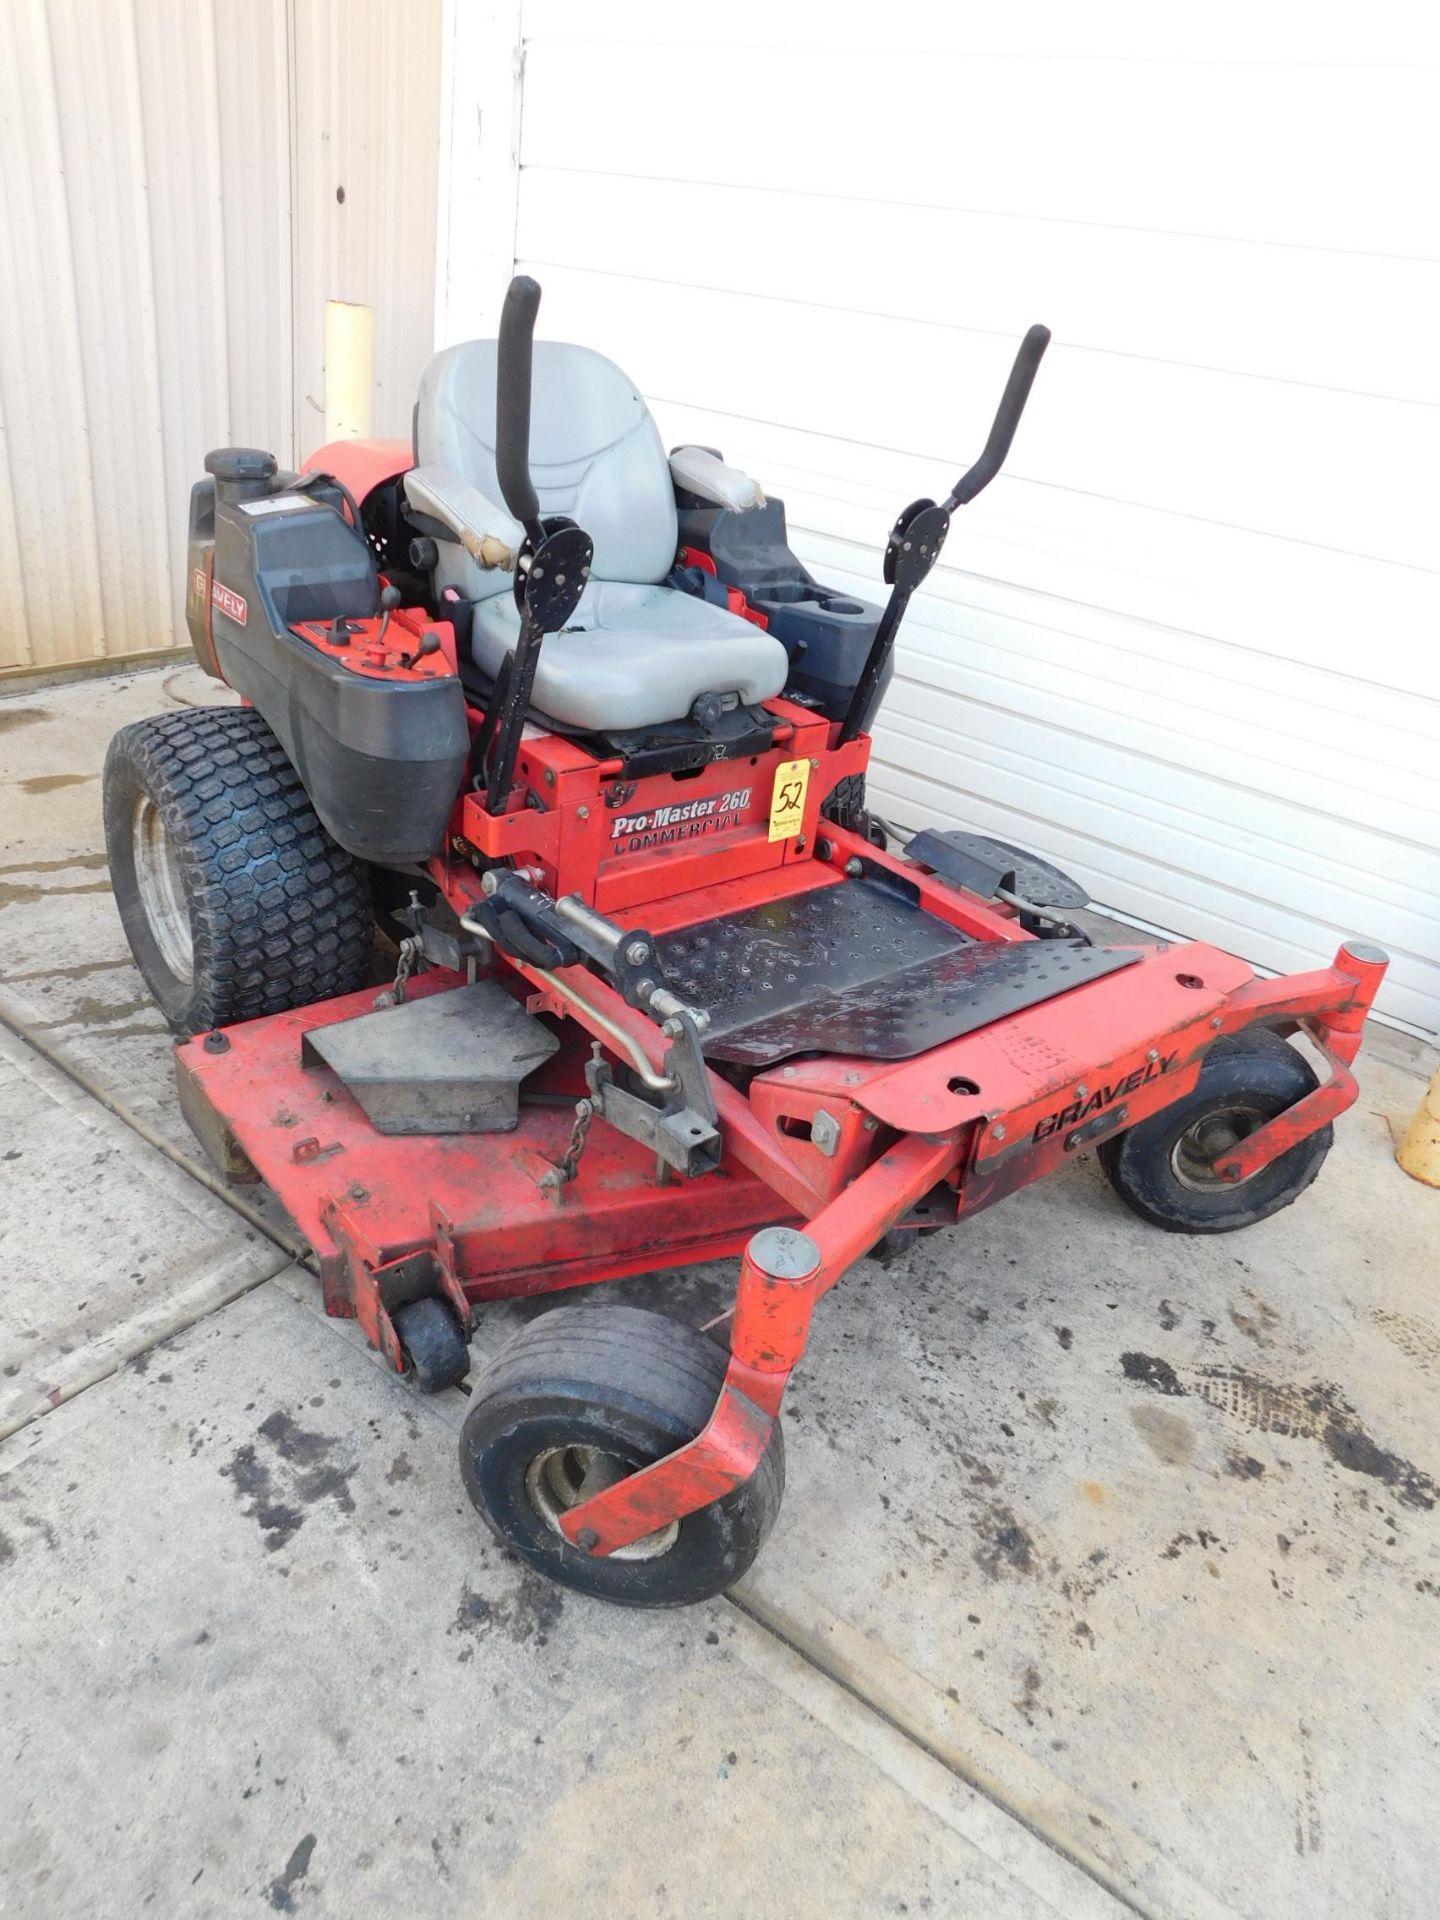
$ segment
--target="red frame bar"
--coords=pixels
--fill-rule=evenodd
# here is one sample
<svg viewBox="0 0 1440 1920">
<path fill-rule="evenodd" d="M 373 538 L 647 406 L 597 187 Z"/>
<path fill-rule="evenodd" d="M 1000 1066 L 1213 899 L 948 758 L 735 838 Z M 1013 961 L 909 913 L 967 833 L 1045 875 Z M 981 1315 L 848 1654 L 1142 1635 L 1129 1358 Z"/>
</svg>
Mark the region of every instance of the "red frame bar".
<svg viewBox="0 0 1440 1920">
<path fill-rule="evenodd" d="M 1250 1135 L 1213 1168 L 1227 1182 L 1239 1183 L 1273 1162 L 1348 1108 L 1358 1096 L 1358 1084 L 1348 1068 L 1360 1049 L 1364 1023 L 1386 971 L 1387 961 L 1366 943 L 1343 943 L 1331 968 L 1273 981 L 1257 981 L 1232 996 L 1221 1029 L 1231 1033 L 1275 1013 L 1287 1015 L 1310 1034 L 1329 1064 L 1330 1076 L 1322 1085 Z"/>
<path fill-rule="evenodd" d="M 1240 1183 L 1297 1145 L 1351 1105 L 1358 1095 L 1358 1085 L 1348 1068 L 1333 1053 L 1326 1051 L 1333 1072 L 1325 1083 L 1261 1127 L 1234 1148 L 1224 1160 L 1214 1162 L 1213 1171 L 1225 1182 Z"/>
<path fill-rule="evenodd" d="M 931 1139 L 908 1137 L 886 1151 L 840 1196 L 808 1223 L 802 1236 L 814 1244 L 815 1263 L 805 1275 L 792 1279 L 766 1268 L 756 1256 L 758 1235 L 742 1258 L 732 1335 L 732 1355 L 719 1399 L 709 1422 L 694 1440 L 559 1517 L 565 1537 L 588 1553 L 608 1553 L 707 1505 L 742 1484 L 755 1470 L 768 1444 L 791 1371 L 804 1350 L 815 1303 L 888 1228 L 954 1170 L 960 1141 L 954 1133 Z"/>
</svg>

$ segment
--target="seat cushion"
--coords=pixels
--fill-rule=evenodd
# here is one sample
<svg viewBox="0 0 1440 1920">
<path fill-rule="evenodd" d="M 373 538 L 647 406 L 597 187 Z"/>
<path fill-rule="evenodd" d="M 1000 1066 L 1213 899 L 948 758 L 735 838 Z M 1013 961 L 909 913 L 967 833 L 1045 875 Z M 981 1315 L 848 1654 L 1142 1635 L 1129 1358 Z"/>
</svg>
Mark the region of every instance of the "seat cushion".
<svg viewBox="0 0 1440 1920">
<path fill-rule="evenodd" d="M 544 638 L 531 701 L 537 711 L 562 724 L 587 731 L 609 731 L 661 724 L 685 717 L 701 693 L 734 693 L 748 705 L 780 694 L 788 676 L 788 659 L 782 644 L 750 622 L 699 598 L 656 585 L 639 585 L 591 580 L 567 629 Z M 472 649 L 476 664 L 493 678 L 519 637 L 519 614 L 510 593 L 486 599 L 475 608 Z"/>
</svg>

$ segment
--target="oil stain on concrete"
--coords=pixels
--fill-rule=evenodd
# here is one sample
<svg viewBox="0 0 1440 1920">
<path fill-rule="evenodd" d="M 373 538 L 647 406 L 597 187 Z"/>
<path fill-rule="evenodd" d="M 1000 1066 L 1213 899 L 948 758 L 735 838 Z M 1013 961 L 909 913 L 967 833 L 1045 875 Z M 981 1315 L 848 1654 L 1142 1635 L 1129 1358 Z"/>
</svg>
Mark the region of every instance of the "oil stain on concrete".
<svg viewBox="0 0 1440 1920">
<path fill-rule="evenodd" d="M 257 1432 L 267 1449 L 263 1455 L 252 1442 L 243 1443 L 219 1471 L 232 1482 L 237 1497 L 245 1502 L 244 1512 L 259 1525 L 268 1551 L 275 1552 L 288 1543 L 305 1523 L 308 1508 L 329 1499 L 343 1515 L 354 1514 L 354 1502 L 348 1483 L 356 1471 L 356 1463 L 342 1464 L 332 1457 L 342 1444 L 337 1438 L 303 1429 L 287 1412 L 278 1409 L 261 1422 Z"/>
<path fill-rule="evenodd" d="M 451 1633 L 481 1638 L 496 1632 L 517 1645 L 544 1647 L 563 1616 L 564 1590 L 550 1581 L 523 1568 L 517 1581 L 500 1598 L 492 1599 L 464 1583 Z M 474 1649 L 462 1648 L 459 1658 L 468 1662 Z"/>
<path fill-rule="evenodd" d="M 295 1892 L 298 1883 L 306 1878 L 317 1841 L 317 1837 L 314 1833 L 303 1836 L 294 1849 L 283 1872 L 271 1882 L 267 1896 L 270 1906 L 279 1912 L 292 1913 L 296 1911 Z"/>
<path fill-rule="evenodd" d="M 1432 1475 L 1380 1444 L 1364 1429 L 1360 1416 L 1334 1383 L 1316 1382 L 1306 1386 L 1276 1382 L 1238 1367 L 1185 1368 L 1185 1378 L 1164 1359 L 1129 1351 L 1120 1358 L 1122 1372 L 1131 1382 L 1170 1397 L 1195 1396 L 1257 1431 L 1320 1442 L 1341 1469 L 1379 1480 L 1393 1491 L 1400 1504 L 1422 1512 L 1434 1509 L 1440 1492 Z M 1240 1468 L 1242 1475 L 1252 1472 L 1248 1464 Z"/>
</svg>

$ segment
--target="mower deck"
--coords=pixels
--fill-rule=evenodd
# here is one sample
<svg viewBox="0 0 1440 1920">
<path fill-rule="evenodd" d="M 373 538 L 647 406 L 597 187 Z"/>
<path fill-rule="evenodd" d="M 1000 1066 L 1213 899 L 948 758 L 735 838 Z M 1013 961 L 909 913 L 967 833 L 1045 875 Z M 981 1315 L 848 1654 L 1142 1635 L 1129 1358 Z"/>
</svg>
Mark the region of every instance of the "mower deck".
<svg viewBox="0 0 1440 1920">
<path fill-rule="evenodd" d="M 795 928 L 817 941 L 827 904 L 851 902 L 861 889 L 845 882 L 672 935 L 669 944 L 706 963 L 718 995 L 722 1058 L 736 1044 L 774 1062 L 743 1092 L 715 1082 L 731 1143 L 720 1170 L 702 1181 L 675 1179 L 641 1143 L 603 1123 L 574 1136 L 592 1038 L 572 1019 L 559 1019 L 557 1050 L 524 1079 L 513 1131 L 382 1131 L 368 1088 L 346 1086 L 338 1035 L 376 1005 L 374 988 L 183 1042 L 176 1053 L 182 1107 L 217 1162 L 238 1178 L 265 1181 L 319 1255 L 331 1310 L 368 1320 L 366 1289 L 401 1301 L 414 1275 L 387 1292 L 383 1275 L 415 1257 L 439 1260 L 447 1293 L 465 1313 L 476 1303 L 737 1254 L 759 1227 L 802 1219 L 839 1198 L 873 1157 L 876 1128 L 953 1142 L 951 1184 L 910 1217 L 944 1221 L 991 1203 L 1114 1127 L 1155 1109 L 1191 1084 L 1210 1040 L 1253 1019 L 1269 997 L 1244 964 L 1199 943 L 1171 948 L 1083 948 L 1068 942 L 975 941 L 908 905 L 900 974 L 877 972 L 898 956 L 873 953 L 851 996 L 827 996 L 849 1022 L 850 1047 L 816 1052 L 823 1002 L 811 996 Z M 460 975 L 435 967 L 410 983 L 409 1004 L 473 994 Z M 861 1035 L 861 1011 L 872 1035 L 911 1022 L 902 1059 Z M 610 1013 L 640 1034 L 645 1024 L 615 999 Z M 810 1056 L 781 1066 L 809 1025 Z M 919 1051 L 913 1035 L 929 1018 L 938 1040 Z M 745 1026 L 758 999 L 781 1010 Z M 942 951 L 922 963 L 912 949 L 937 943 Z M 536 1024 L 542 1056 L 554 1034 Z M 743 925 L 744 942 L 719 931 Z"/>
<path fill-rule="evenodd" d="M 609 1126 L 592 1130 L 572 1180 L 561 1184 L 555 1177 L 569 1145 L 589 1047 L 586 1037 L 567 1025 L 558 1054 L 523 1084 L 518 1127 L 509 1132 L 384 1135 L 306 1040 L 312 1032 L 370 1012 L 376 996 L 373 987 L 332 1001 L 231 1027 L 222 1049 L 199 1038 L 177 1049 L 178 1082 L 186 1117 L 231 1177 L 265 1181 L 319 1257 L 323 1275 L 342 1257 L 375 1272 L 445 1241 L 463 1298 L 471 1304 L 736 1254 L 757 1227 L 795 1217 L 771 1188 L 736 1166 L 706 1183 L 704 1211 L 677 1209 L 675 1189 L 657 1182 L 655 1156 Z M 463 977 L 437 969 L 411 983 L 411 1001 L 463 988 Z M 332 1311 L 355 1312 L 326 1287 Z"/>
</svg>

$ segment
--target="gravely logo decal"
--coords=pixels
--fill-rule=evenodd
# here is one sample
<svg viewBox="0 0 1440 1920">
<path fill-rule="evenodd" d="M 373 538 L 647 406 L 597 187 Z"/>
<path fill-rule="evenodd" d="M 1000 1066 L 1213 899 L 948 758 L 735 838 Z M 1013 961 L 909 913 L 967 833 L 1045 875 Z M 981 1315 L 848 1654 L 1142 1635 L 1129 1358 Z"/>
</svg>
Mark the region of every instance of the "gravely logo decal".
<svg viewBox="0 0 1440 1920">
<path fill-rule="evenodd" d="M 1179 1057 L 1178 1051 L 1147 1062 L 1116 1082 L 1098 1088 L 1086 1098 L 1078 1098 L 1065 1107 L 1046 1116 L 1035 1125 L 1032 1137 L 1034 1141 L 1040 1141 L 1061 1130 L 1076 1125 L 1173 1068 Z"/>
<path fill-rule="evenodd" d="M 239 624 L 246 625 L 247 613 L 247 603 L 244 598 L 224 585 L 217 579 L 212 579 L 211 590 L 212 605 L 217 608 Z"/>
<path fill-rule="evenodd" d="M 617 817 L 612 823 L 612 842 L 626 841 L 630 850 L 661 845 L 738 825 L 752 797 L 753 789 L 749 788 L 672 805 L 656 807 L 648 812 Z"/>
</svg>

